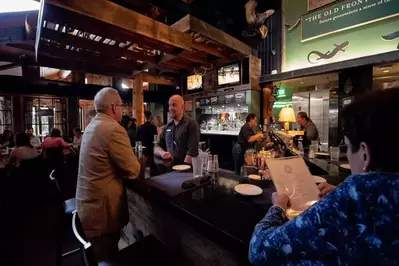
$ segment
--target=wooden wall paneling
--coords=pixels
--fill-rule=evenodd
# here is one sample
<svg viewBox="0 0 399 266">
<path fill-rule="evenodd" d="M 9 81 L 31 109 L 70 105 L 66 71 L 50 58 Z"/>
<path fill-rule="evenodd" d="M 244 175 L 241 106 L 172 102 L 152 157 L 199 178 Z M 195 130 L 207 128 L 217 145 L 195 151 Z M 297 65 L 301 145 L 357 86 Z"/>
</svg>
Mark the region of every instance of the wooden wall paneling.
<svg viewBox="0 0 399 266">
<path fill-rule="evenodd" d="M 261 59 L 258 58 L 252 55 L 249 58 L 249 65 L 250 85 L 250 89 L 253 90 L 260 90 L 259 83 L 260 83 L 261 71 Z"/>
</svg>

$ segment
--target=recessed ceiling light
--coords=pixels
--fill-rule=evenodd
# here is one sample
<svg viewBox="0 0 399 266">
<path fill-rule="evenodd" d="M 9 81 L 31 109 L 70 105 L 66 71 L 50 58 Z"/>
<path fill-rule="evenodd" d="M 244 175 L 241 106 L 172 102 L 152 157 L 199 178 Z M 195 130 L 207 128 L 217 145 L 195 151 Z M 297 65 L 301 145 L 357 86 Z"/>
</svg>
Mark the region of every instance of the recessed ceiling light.
<svg viewBox="0 0 399 266">
<path fill-rule="evenodd" d="M 304 84 L 304 82 L 302 81 L 299 83 Z"/>
<path fill-rule="evenodd" d="M 386 73 L 389 73 L 389 70 L 385 70 L 382 72 Z"/>
</svg>

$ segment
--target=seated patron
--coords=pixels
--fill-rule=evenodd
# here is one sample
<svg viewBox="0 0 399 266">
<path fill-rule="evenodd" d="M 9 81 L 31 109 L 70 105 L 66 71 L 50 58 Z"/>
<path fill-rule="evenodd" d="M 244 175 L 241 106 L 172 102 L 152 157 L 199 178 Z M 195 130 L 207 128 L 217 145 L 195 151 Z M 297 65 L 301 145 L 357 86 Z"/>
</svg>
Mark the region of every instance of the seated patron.
<svg viewBox="0 0 399 266">
<path fill-rule="evenodd" d="M 263 219 L 256 226 L 250 243 L 249 258 L 254 265 L 392 265 L 399 264 L 399 161 L 397 153 L 399 149 L 396 131 L 392 130 L 375 130 L 381 125 L 389 125 L 392 121 L 392 117 L 399 117 L 399 89 L 389 89 L 382 91 L 377 91 L 349 105 L 342 111 L 343 125 L 343 132 L 347 148 L 347 157 L 353 174 L 337 187 L 326 184 L 320 186 L 322 199 L 299 216 L 289 222 L 285 212 L 291 201 L 287 195 L 273 192 L 272 199 L 273 205 Z"/>
<path fill-rule="evenodd" d="M 36 158 L 38 154 L 37 150 L 31 144 L 30 138 L 29 138 L 28 134 L 24 133 L 16 133 L 15 136 L 15 143 L 16 147 L 11 151 L 7 165 L 8 166 L 12 166 L 19 167 L 20 165 L 21 160 L 24 160 Z"/>
<path fill-rule="evenodd" d="M 27 133 L 30 139 L 31 145 L 35 148 L 40 148 L 41 146 L 41 141 L 39 137 L 34 135 L 33 133 L 33 129 L 34 128 L 30 127 L 26 129 L 26 133 Z"/>
<path fill-rule="evenodd" d="M 50 136 L 45 138 L 42 144 L 43 153 L 43 157 L 46 161 L 47 158 L 51 159 L 55 159 L 53 158 L 48 158 L 51 157 L 50 154 L 57 153 L 57 157 L 60 157 L 63 149 L 68 149 L 73 144 L 70 144 L 64 141 L 61 137 L 61 131 L 56 128 L 52 128 L 50 132 Z M 61 151 L 59 152 L 54 152 L 56 151 Z"/>
<path fill-rule="evenodd" d="M 81 145 L 82 138 L 82 134 L 81 129 L 77 127 L 73 130 L 74 136 L 72 145 L 74 149 L 79 150 Z"/>
<path fill-rule="evenodd" d="M 13 139 L 13 135 L 12 131 L 6 129 L 3 133 L 0 138 L 0 149 L 9 148 L 11 148 L 15 146 Z"/>
</svg>

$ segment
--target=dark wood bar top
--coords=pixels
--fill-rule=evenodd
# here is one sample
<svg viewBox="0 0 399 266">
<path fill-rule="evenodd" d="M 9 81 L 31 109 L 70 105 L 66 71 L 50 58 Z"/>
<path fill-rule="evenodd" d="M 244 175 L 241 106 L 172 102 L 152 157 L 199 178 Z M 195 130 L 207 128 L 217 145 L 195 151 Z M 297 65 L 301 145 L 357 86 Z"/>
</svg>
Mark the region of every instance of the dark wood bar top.
<svg viewBox="0 0 399 266">
<path fill-rule="evenodd" d="M 188 191 L 172 198 L 162 191 L 147 184 L 144 177 L 139 179 L 126 181 L 126 185 L 128 192 L 138 194 L 147 201 L 163 209 L 171 215 L 193 228 L 204 236 L 235 254 L 239 260 L 243 263 L 247 261 L 247 254 L 249 242 L 255 225 L 261 220 L 272 205 L 271 199 L 271 195 L 275 190 L 272 181 L 254 181 L 235 175 L 233 172 L 221 169 L 217 179 L 203 186 L 191 191 Z M 338 166 L 325 160 L 317 159 L 306 160 L 312 174 L 320 176 L 324 178 L 333 185 L 337 185 L 343 181 L 350 174 L 340 171 Z M 146 173 L 148 178 L 148 169 L 151 176 L 158 175 L 166 172 L 171 171 L 171 162 L 166 162 L 158 159 L 148 158 L 146 160 L 147 168 Z M 234 186 L 241 183 L 252 183 L 261 187 L 264 191 L 263 195 L 255 197 L 244 197 L 239 195 L 234 192 Z"/>
</svg>

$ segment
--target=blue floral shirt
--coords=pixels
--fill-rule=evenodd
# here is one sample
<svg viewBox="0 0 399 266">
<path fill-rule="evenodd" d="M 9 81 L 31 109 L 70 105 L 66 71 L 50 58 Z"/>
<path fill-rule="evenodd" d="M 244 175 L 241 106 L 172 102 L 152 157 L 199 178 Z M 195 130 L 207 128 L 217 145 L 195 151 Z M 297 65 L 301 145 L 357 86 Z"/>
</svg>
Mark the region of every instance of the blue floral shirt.
<svg viewBox="0 0 399 266">
<path fill-rule="evenodd" d="M 250 243 L 249 258 L 254 265 L 399 265 L 399 175 L 387 173 L 369 173 L 351 176 L 332 192 L 295 219 L 288 221 L 282 209 L 277 206 L 271 207 L 265 217 L 256 226 Z"/>
</svg>

